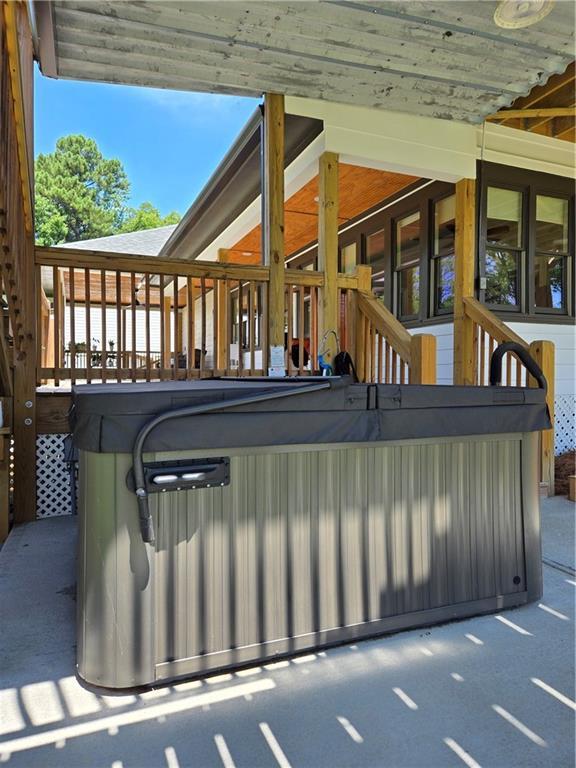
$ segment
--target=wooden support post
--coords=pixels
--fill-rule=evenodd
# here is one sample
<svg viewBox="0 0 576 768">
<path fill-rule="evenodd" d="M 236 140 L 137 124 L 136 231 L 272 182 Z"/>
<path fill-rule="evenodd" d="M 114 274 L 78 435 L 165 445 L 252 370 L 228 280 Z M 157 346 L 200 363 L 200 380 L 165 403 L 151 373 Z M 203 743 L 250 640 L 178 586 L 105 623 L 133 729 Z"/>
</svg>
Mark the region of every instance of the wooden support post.
<svg viewBox="0 0 576 768">
<path fill-rule="evenodd" d="M 171 297 L 164 296 L 163 301 L 163 305 L 161 309 L 164 317 L 163 328 L 163 343 L 162 368 L 166 370 L 170 368 L 171 362 L 171 326 L 170 322 L 171 316 Z"/>
<path fill-rule="evenodd" d="M 431 334 L 418 334 L 411 337 L 411 357 L 409 377 L 410 384 L 436 384 L 436 337 Z"/>
<path fill-rule="evenodd" d="M 268 319 L 269 327 L 268 340 L 269 348 L 278 347 L 284 348 L 285 287 L 284 218 L 284 96 L 277 94 L 266 94 L 264 108 L 263 167 L 262 191 L 263 195 L 263 224 L 262 228 L 264 264 L 269 267 L 268 309 Z M 264 368 L 268 367 L 270 360 L 264 361 Z M 263 350 L 268 355 L 271 350 Z"/>
<path fill-rule="evenodd" d="M 372 268 L 364 265 L 358 265 L 355 270 L 355 275 L 357 279 L 357 285 L 356 289 L 349 291 L 349 321 L 353 326 L 351 337 L 354 339 L 354 346 L 350 347 L 354 350 L 354 362 L 356 367 L 357 375 L 360 381 L 365 381 L 366 377 L 365 352 L 365 332 L 364 317 L 360 311 L 358 300 L 358 292 L 363 292 L 367 293 L 371 292 Z"/>
<path fill-rule="evenodd" d="M 9 450 L 11 434 L 11 421 L 12 399 L 8 397 L 0 398 L 2 405 L 3 421 L 3 425 L 0 429 L 0 536 L 0 544 L 6 540 L 9 532 L 9 518 L 10 454 Z"/>
<path fill-rule="evenodd" d="M 323 346 L 326 362 L 332 363 L 337 350 L 335 337 L 330 331 L 338 332 L 339 315 L 337 277 L 338 273 L 338 155 L 330 152 L 324 152 L 319 159 L 318 241 L 318 270 L 324 273 L 324 283 L 319 304 L 319 350 L 322 339 L 326 336 Z"/>
<path fill-rule="evenodd" d="M 546 483 L 548 488 L 548 495 L 553 496 L 555 492 L 555 465 L 554 442 L 554 411 L 555 389 L 555 348 L 553 343 L 545 340 L 531 342 L 529 349 L 530 354 L 540 367 L 547 381 L 548 386 L 546 399 L 552 423 L 552 428 L 541 432 L 541 482 Z M 530 386 L 537 386 L 536 380 L 529 376 L 528 381 Z"/>
<path fill-rule="evenodd" d="M 215 283 L 215 289 L 217 293 L 217 314 L 215 318 L 217 325 L 217 348 L 216 367 L 221 371 L 228 369 L 229 339 L 229 297 L 226 280 L 217 280 Z M 218 254 L 218 261 L 225 264 L 229 259 L 228 249 L 219 249 Z"/>
<path fill-rule="evenodd" d="M 14 445 L 15 455 L 14 482 L 14 515 L 16 524 L 36 520 L 36 394 L 37 348 L 32 330 L 37 328 L 37 315 L 34 258 L 34 244 L 31 236 L 26 236 L 20 255 L 22 262 L 22 310 L 26 319 L 25 339 L 21 351 L 15 356 L 14 379 Z"/>
<path fill-rule="evenodd" d="M 456 197 L 455 201 L 456 219 L 455 246 L 454 311 L 454 385 L 475 385 L 474 330 L 474 323 L 466 314 L 463 298 L 474 296 L 475 257 L 476 249 L 475 238 L 476 226 L 475 179 L 462 179 L 456 183 Z"/>
</svg>

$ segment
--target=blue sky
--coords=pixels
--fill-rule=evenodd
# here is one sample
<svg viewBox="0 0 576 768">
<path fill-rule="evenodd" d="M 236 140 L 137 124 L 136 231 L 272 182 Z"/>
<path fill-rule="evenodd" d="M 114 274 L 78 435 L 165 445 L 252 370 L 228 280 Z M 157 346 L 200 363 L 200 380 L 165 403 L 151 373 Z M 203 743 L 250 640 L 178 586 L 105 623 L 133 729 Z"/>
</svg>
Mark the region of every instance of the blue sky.
<svg viewBox="0 0 576 768">
<path fill-rule="evenodd" d="M 131 183 L 130 205 L 136 206 L 149 200 L 165 214 L 174 209 L 183 214 L 206 182 L 258 104 L 258 100 L 245 98 L 60 80 L 45 78 L 37 70 L 35 81 L 35 154 L 53 152 L 57 138 L 72 133 L 82 133 L 94 139 L 105 156 L 121 159 Z"/>
</svg>

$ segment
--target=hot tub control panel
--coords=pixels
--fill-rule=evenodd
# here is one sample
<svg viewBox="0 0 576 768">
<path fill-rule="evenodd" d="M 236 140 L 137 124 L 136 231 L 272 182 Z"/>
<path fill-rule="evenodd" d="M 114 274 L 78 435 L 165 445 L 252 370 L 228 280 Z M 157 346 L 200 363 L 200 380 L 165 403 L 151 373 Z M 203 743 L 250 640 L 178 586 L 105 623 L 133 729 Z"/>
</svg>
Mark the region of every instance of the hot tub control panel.
<svg viewBox="0 0 576 768">
<path fill-rule="evenodd" d="M 154 462 L 144 463 L 144 474 L 147 493 L 155 493 L 221 487 L 228 485 L 230 481 L 230 459 L 226 457 L 216 457 L 218 458 L 193 459 L 178 461 Z M 134 479 L 132 470 L 127 475 L 126 482 L 129 489 L 134 491 Z"/>
</svg>

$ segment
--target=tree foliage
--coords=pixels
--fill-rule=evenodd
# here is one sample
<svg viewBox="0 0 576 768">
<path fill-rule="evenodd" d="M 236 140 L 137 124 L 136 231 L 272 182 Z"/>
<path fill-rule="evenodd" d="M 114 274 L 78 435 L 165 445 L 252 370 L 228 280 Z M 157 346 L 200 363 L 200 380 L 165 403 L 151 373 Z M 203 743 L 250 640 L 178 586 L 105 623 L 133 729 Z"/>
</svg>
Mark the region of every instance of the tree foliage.
<svg viewBox="0 0 576 768">
<path fill-rule="evenodd" d="M 165 226 L 178 223 L 181 218 L 179 212 L 173 211 L 163 217 L 158 209 L 151 202 L 144 202 L 137 208 L 128 209 L 124 222 L 118 232 L 131 232 Z"/>
<path fill-rule="evenodd" d="M 35 207 L 36 239 L 39 244 L 47 245 L 105 236 L 115 233 L 122 224 L 125 216 L 125 206 L 129 193 L 130 185 L 122 164 L 118 159 L 108 159 L 103 156 L 94 140 L 82 135 L 70 135 L 58 139 L 54 153 L 38 155 L 35 164 Z"/>
</svg>

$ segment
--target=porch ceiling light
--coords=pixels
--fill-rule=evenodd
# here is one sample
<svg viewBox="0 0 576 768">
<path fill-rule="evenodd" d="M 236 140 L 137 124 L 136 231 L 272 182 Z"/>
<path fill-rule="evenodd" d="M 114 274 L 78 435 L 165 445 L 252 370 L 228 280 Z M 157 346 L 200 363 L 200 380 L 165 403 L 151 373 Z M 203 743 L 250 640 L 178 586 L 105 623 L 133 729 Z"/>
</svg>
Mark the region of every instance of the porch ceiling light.
<svg viewBox="0 0 576 768">
<path fill-rule="evenodd" d="M 553 8 L 555 0 L 501 0 L 498 5 L 494 14 L 494 21 L 497 26 L 508 29 L 515 29 L 527 27 L 538 22 L 547 16 Z"/>
</svg>

